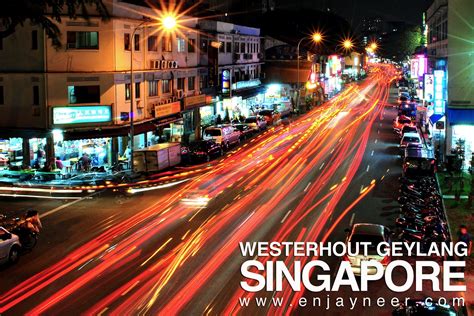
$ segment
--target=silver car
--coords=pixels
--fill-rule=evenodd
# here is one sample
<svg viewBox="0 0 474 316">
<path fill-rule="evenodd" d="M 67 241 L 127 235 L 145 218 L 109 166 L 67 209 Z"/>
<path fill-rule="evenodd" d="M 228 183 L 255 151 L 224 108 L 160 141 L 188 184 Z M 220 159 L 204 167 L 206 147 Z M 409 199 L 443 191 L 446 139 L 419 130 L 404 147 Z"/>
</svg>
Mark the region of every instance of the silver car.
<svg viewBox="0 0 474 316">
<path fill-rule="evenodd" d="M 12 264 L 17 262 L 19 258 L 19 253 L 21 246 L 19 239 L 17 235 L 11 233 L 2 227 L 0 227 L 0 264 L 8 263 Z"/>
</svg>

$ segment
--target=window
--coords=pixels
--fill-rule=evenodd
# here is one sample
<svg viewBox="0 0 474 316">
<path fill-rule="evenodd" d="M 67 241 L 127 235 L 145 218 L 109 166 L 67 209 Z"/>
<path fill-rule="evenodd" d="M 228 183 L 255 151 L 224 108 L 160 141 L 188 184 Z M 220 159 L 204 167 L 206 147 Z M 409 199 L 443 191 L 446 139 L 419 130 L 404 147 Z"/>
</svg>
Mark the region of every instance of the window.
<svg viewBox="0 0 474 316">
<path fill-rule="evenodd" d="M 239 52 L 240 47 L 240 43 L 239 42 L 235 42 L 237 43 L 234 43 L 234 51 L 235 53 L 239 53 L 240 51 Z"/>
<path fill-rule="evenodd" d="M 202 90 L 208 87 L 208 76 L 206 75 L 200 75 L 199 80 L 199 84 L 200 90 Z"/>
<path fill-rule="evenodd" d="M 225 53 L 225 42 L 220 42 L 219 49 L 219 53 Z"/>
<path fill-rule="evenodd" d="M 171 38 L 168 34 L 167 36 L 164 36 L 162 40 L 162 51 L 167 52 L 171 52 L 172 50 L 172 43 Z"/>
<path fill-rule="evenodd" d="M 130 100 L 131 98 L 131 87 L 130 83 L 126 83 L 125 86 L 125 100 Z"/>
<path fill-rule="evenodd" d="M 189 39 L 188 44 L 188 52 L 190 53 L 194 53 L 195 51 L 196 40 L 194 39 Z"/>
<path fill-rule="evenodd" d="M 241 42 L 240 53 L 245 53 L 245 43 L 243 42 Z"/>
<path fill-rule="evenodd" d="M 178 78 L 177 81 L 177 89 L 184 90 L 185 82 L 185 78 Z"/>
<path fill-rule="evenodd" d="M 195 77 L 188 77 L 188 91 L 196 90 L 195 89 Z"/>
<path fill-rule="evenodd" d="M 98 32 L 68 31 L 67 34 L 67 48 L 72 49 L 99 49 L 99 36 Z"/>
<path fill-rule="evenodd" d="M 3 105 L 4 103 L 4 87 L 2 86 L 0 86 L 0 105 Z"/>
<path fill-rule="evenodd" d="M 130 35 L 129 33 L 125 33 L 124 36 L 124 50 L 130 51 L 131 47 L 130 46 L 131 42 L 130 44 Z"/>
<path fill-rule="evenodd" d="M 156 80 L 152 80 L 154 81 L 148 81 L 148 95 L 151 96 L 157 96 L 158 94 L 158 81 Z"/>
<path fill-rule="evenodd" d="M 207 39 L 202 39 L 201 42 L 201 48 L 200 46 L 201 52 L 206 53 L 208 52 L 208 43 Z"/>
<path fill-rule="evenodd" d="M 140 49 L 140 36 L 139 34 L 135 34 L 134 39 L 134 49 L 135 51 L 139 51 Z"/>
<path fill-rule="evenodd" d="M 180 52 L 185 52 L 185 40 L 183 38 L 179 37 L 177 39 L 177 51 Z"/>
<path fill-rule="evenodd" d="M 135 98 L 138 99 L 140 98 L 140 82 L 136 82 L 135 85 Z"/>
<path fill-rule="evenodd" d="M 165 93 L 170 93 L 171 91 L 171 81 L 169 80 L 162 80 L 162 92 Z"/>
<path fill-rule="evenodd" d="M 232 51 L 232 43 L 230 42 L 226 42 L 226 51 L 227 53 L 231 53 Z"/>
<path fill-rule="evenodd" d="M 70 104 L 91 103 L 100 103 L 100 85 L 94 85 L 92 86 L 68 86 L 68 96 Z"/>
<path fill-rule="evenodd" d="M 33 86 L 33 105 L 39 105 L 39 86 Z"/>
<path fill-rule="evenodd" d="M 38 34 L 37 30 L 33 30 L 32 33 L 32 50 L 37 50 L 38 48 Z"/>
<path fill-rule="evenodd" d="M 157 51 L 158 49 L 158 43 L 157 36 L 149 36 L 148 39 L 148 50 L 151 51 Z"/>
</svg>

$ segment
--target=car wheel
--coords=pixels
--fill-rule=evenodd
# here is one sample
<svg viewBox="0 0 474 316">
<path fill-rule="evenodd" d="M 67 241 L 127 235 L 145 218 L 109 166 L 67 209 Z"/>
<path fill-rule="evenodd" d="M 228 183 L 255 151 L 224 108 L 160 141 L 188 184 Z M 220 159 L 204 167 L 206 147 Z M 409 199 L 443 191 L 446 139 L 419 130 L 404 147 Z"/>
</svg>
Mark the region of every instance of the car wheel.
<svg viewBox="0 0 474 316">
<path fill-rule="evenodd" d="M 14 264 L 18 262 L 19 258 L 19 247 L 15 246 L 13 246 L 10 251 L 8 259 L 8 263 L 10 264 Z"/>
</svg>

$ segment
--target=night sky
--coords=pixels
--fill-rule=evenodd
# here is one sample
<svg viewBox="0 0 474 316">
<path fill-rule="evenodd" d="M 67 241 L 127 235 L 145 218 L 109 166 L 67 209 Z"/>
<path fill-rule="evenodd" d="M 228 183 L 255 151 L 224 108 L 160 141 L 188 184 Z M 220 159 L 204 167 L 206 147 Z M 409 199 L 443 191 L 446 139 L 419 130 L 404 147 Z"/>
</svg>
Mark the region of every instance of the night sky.
<svg viewBox="0 0 474 316">
<path fill-rule="evenodd" d="M 363 17 L 380 16 L 388 21 L 403 21 L 414 24 L 419 24 L 422 20 L 422 14 L 432 1 L 430 0 L 277 0 L 277 6 L 281 8 L 312 8 L 322 10 L 326 10 L 328 8 L 335 13 L 344 17 L 357 29 Z"/>
</svg>

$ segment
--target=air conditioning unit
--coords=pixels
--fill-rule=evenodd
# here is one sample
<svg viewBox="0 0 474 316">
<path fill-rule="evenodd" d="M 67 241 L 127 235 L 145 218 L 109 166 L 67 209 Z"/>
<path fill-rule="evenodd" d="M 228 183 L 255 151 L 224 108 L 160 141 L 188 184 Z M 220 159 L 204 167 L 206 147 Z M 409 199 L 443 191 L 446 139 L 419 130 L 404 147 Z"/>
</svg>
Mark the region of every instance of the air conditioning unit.
<svg viewBox="0 0 474 316">
<path fill-rule="evenodd" d="M 167 61 L 163 60 L 161 60 L 161 69 L 167 69 L 167 65 L 168 65 Z"/>
<path fill-rule="evenodd" d="M 168 61 L 167 64 L 167 68 L 173 68 L 173 62 L 172 61 Z"/>
<path fill-rule="evenodd" d="M 178 62 L 176 61 L 172 61 L 172 68 L 178 68 Z"/>
</svg>

